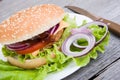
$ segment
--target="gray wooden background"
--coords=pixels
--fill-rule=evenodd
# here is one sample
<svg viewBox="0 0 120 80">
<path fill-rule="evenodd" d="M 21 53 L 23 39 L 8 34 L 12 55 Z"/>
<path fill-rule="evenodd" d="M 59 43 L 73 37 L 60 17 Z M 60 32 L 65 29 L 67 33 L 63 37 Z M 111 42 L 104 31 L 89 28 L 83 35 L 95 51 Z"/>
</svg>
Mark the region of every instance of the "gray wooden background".
<svg viewBox="0 0 120 80">
<path fill-rule="evenodd" d="M 120 0 L 0 0 L 0 22 L 7 18 L 14 13 L 22 9 L 23 9 L 36 5 L 50 3 L 56 4 L 62 7 L 63 7 L 66 12 L 72 12 L 67 9 L 64 8 L 65 5 L 72 5 L 80 7 L 89 11 L 97 15 L 113 21 L 120 24 Z M 105 54 L 99 54 L 99 57 L 95 60 L 91 60 L 91 62 L 85 67 L 80 69 L 71 75 L 63 79 L 64 80 L 120 80 L 120 38 L 118 37 L 117 37 L 111 33 L 111 36 L 109 46 L 106 47 L 106 49 Z"/>
</svg>

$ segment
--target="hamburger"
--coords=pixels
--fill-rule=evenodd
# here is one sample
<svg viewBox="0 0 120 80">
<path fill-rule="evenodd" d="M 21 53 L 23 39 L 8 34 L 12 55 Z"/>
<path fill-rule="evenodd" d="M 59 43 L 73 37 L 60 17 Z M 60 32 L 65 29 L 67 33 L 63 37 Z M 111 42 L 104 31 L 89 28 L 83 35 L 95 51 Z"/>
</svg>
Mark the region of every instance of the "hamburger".
<svg viewBox="0 0 120 80">
<path fill-rule="evenodd" d="M 8 54 L 10 55 L 5 55 L 6 56 L 8 61 L 13 65 L 23 68 L 27 69 L 36 68 L 43 65 L 47 63 L 47 62 L 46 58 L 42 57 L 35 57 L 38 55 L 39 51 L 41 51 L 45 48 L 53 47 L 51 45 L 60 39 L 62 34 L 63 34 L 64 28 L 68 26 L 68 24 L 64 21 L 63 20 L 65 14 L 64 10 L 56 5 L 52 4 L 43 4 L 43 5 L 32 7 L 25 10 L 20 11 L 16 13 L 0 24 L 0 43 L 5 46 L 3 47 L 8 50 Z M 21 62 L 19 59 L 18 61 L 18 56 L 26 57 L 24 56 L 29 54 L 36 58 L 30 59 L 25 59 L 24 62 Z M 57 55 L 54 54 L 51 54 L 51 58 L 53 58 Z M 13 55 L 11 55 L 9 53 L 10 51 L 13 52 Z M 4 51 L 3 52 L 4 54 Z"/>
<path fill-rule="evenodd" d="M 6 79 L 19 80 L 25 79 L 28 80 L 43 80 L 46 76 L 49 73 L 55 71 L 59 71 L 63 69 L 67 66 L 71 67 L 75 68 L 77 64 L 77 66 L 81 67 L 85 66 L 89 63 L 91 59 L 96 59 L 98 55 L 98 52 L 104 53 L 105 49 L 105 47 L 108 43 L 110 37 L 107 25 L 101 22 L 95 21 L 88 23 L 85 21 L 82 22 L 81 26 L 76 25 L 76 18 L 82 18 L 81 16 L 75 17 L 79 14 L 74 14 L 75 16 L 74 18 L 70 18 L 72 14 L 66 14 L 63 9 L 56 5 L 52 4 L 43 4 L 41 5 L 32 7 L 18 12 L 11 16 L 0 24 L 0 43 L 3 45 L 2 50 L 3 55 L 7 58 L 8 62 L 2 61 L 0 59 L 0 76 L 1 74 L 0 80 Z M 73 62 L 77 63 L 76 64 L 75 66 Z M 71 65 L 72 63 L 72 67 L 68 65 L 70 64 Z"/>
</svg>

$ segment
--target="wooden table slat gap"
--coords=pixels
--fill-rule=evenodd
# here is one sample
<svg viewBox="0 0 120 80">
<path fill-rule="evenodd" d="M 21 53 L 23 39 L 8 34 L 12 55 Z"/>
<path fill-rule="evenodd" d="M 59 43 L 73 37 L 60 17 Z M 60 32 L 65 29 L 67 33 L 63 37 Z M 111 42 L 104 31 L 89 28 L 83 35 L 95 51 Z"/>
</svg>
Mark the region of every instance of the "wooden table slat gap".
<svg viewBox="0 0 120 80">
<path fill-rule="evenodd" d="M 111 63 L 109 64 L 104 68 L 97 73 L 93 76 L 90 78 L 89 79 L 89 80 L 93 80 L 97 77 L 104 72 L 109 68 L 115 63 L 119 60 L 120 60 L 120 56 L 119 58 L 115 60 Z"/>
</svg>

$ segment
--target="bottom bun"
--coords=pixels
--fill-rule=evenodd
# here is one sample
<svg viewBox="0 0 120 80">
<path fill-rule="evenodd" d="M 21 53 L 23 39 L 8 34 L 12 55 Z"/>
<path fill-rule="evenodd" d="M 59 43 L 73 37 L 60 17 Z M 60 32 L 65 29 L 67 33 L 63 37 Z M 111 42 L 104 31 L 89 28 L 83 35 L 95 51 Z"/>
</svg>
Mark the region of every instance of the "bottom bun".
<svg viewBox="0 0 120 80">
<path fill-rule="evenodd" d="M 8 56 L 8 58 L 7 56 L 8 62 L 12 63 L 11 64 L 16 66 L 19 67 L 26 69 L 31 69 L 39 67 L 47 63 L 47 60 L 45 58 L 41 58 L 31 59 L 25 60 L 25 62 L 21 62 L 17 59 L 13 57 Z"/>
</svg>

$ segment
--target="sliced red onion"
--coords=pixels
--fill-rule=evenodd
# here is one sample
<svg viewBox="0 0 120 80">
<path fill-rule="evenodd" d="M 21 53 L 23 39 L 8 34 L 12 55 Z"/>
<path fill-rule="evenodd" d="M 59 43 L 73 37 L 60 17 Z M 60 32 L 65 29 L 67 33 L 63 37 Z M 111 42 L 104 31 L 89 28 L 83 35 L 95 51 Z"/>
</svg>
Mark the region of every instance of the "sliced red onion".
<svg viewBox="0 0 120 80">
<path fill-rule="evenodd" d="M 61 48 L 63 53 L 66 55 L 76 57 L 84 55 L 88 53 L 95 45 L 95 38 L 90 32 L 89 34 L 83 33 L 77 33 L 70 36 L 70 37 L 65 40 Z M 87 40 L 88 42 L 88 46 L 80 52 L 73 52 L 70 50 L 70 46 L 74 43 L 73 42 L 79 39 L 82 38 L 83 38 Z"/>
<path fill-rule="evenodd" d="M 86 27 L 82 27 L 80 28 L 72 29 L 71 32 L 71 34 L 82 33 L 87 33 L 87 34 L 91 33 L 90 29 L 89 29 Z"/>
<path fill-rule="evenodd" d="M 80 32 L 85 33 L 91 33 L 91 32 L 88 28 L 89 26 L 93 25 L 97 25 L 100 26 L 98 25 L 105 27 L 106 27 L 106 32 L 105 33 L 100 40 L 96 42 L 96 44 L 100 43 L 106 36 L 108 31 L 108 29 L 107 25 L 102 22 L 96 21 L 89 23 L 85 25 L 80 28 L 76 29 L 72 29 L 71 32 L 71 34 L 82 33 Z M 73 45 L 79 48 L 86 48 L 88 46 L 81 46 L 77 44 L 77 40 L 73 42 Z"/>
<path fill-rule="evenodd" d="M 73 43 L 74 46 L 80 48 L 86 48 L 88 46 L 83 46 L 82 44 L 82 46 L 77 43 L 77 41 L 76 39 Z"/>
<path fill-rule="evenodd" d="M 103 40 L 106 36 L 108 31 L 108 27 L 105 23 L 97 21 L 95 21 L 90 23 L 89 23 L 85 25 L 80 28 L 76 29 L 72 29 L 71 32 L 72 35 L 64 41 L 63 45 L 62 46 L 62 50 L 65 55 L 76 57 L 81 56 L 87 54 L 91 49 L 92 51 L 92 48 Z M 95 39 L 95 38 L 92 34 L 90 30 L 87 28 L 92 25 L 98 25 L 100 28 L 102 26 L 106 28 L 106 32 L 105 33 L 100 40 L 96 42 Z M 77 40 L 81 38 L 83 38 L 87 40 L 88 41 L 88 45 L 86 46 L 82 46 L 78 44 L 77 45 Z M 72 44 L 76 47 L 81 48 L 85 48 L 80 52 L 72 52 L 70 49 L 70 47 Z"/>
<path fill-rule="evenodd" d="M 59 25 L 60 24 L 58 24 L 54 26 L 50 29 L 47 31 L 51 34 L 54 34 L 57 29 L 58 29 Z"/>
<path fill-rule="evenodd" d="M 20 43 L 16 43 L 14 44 L 6 45 L 6 47 L 10 50 L 23 50 L 31 46 L 30 45 L 29 43 L 22 43 L 24 44 Z"/>
<path fill-rule="evenodd" d="M 96 25 L 100 26 L 98 25 L 105 27 L 106 28 L 106 32 L 105 33 L 100 40 L 96 42 L 96 44 L 100 43 L 106 36 L 108 31 L 108 26 L 104 23 L 99 21 L 95 21 L 93 22 L 87 23 L 87 24 L 81 27 L 82 28 L 83 27 L 87 27 L 87 28 L 92 25 Z"/>
<path fill-rule="evenodd" d="M 96 21 L 91 24 L 95 24 L 99 26 L 99 25 L 105 27 L 106 29 L 106 31 L 100 40 L 97 41 L 96 44 L 99 44 L 106 36 L 108 32 L 108 27 L 105 23 L 97 21 Z"/>
<path fill-rule="evenodd" d="M 92 32 L 86 27 L 82 27 L 77 29 L 72 29 L 71 32 L 71 34 L 81 33 L 85 33 L 88 34 Z M 77 44 L 77 40 L 76 39 L 73 43 L 74 46 L 80 48 L 86 48 L 88 46 L 82 46 Z"/>
</svg>

